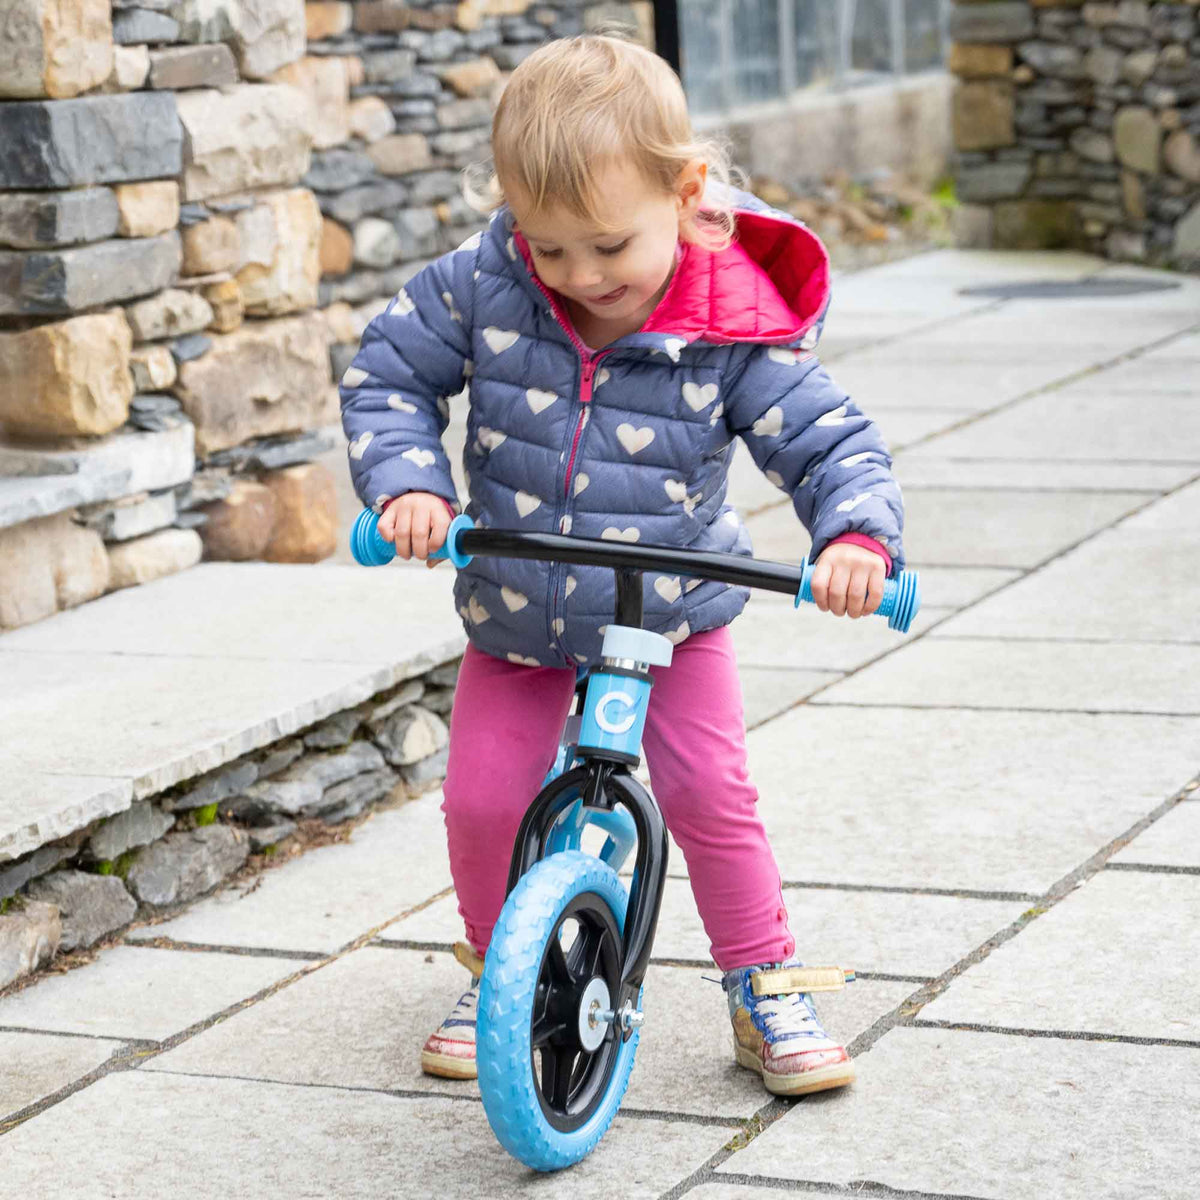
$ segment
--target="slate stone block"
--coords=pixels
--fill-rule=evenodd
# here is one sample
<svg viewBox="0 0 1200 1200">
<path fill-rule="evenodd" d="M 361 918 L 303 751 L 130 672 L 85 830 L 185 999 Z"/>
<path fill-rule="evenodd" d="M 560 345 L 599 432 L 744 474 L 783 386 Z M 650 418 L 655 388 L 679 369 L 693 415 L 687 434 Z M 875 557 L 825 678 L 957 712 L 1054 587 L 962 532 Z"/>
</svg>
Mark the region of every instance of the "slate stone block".
<svg viewBox="0 0 1200 1200">
<path fill-rule="evenodd" d="M 67 314 L 159 291 L 177 280 L 182 256 L 179 234 L 174 231 L 157 237 L 141 239 L 114 239 L 73 249 L 36 251 L 0 251 L 0 315 L 46 315 Z"/>
<path fill-rule="evenodd" d="M 27 890 L 34 900 L 56 905 L 60 914 L 62 926 L 60 949 L 67 952 L 90 946 L 105 936 L 129 923 L 136 913 L 138 905 L 117 876 L 103 876 L 77 871 L 61 871 L 34 881 Z"/>
<path fill-rule="evenodd" d="M 166 834 L 175 823 L 175 818 L 162 812 L 147 801 L 137 801 L 127 810 L 106 820 L 88 842 L 87 851 L 94 858 L 102 861 L 115 859 L 130 849 L 151 843 Z"/>
<path fill-rule="evenodd" d="M 178 176 L 182 169 L 182 131 L 173 93 L 139 92 L 69 100 L 0 103 L 0 189 L 43 189 Z"/>
<path fill-rule="evenodd" d="M 146 904 L 158 907 L 183 902 L 210 890 L 243 864 L 249 852 L 248 843 L 240 833 L 226 825 L 214 824 L 183 833 L 173 833 L 142 851 L 128 874 L 127 885 L 136 898 Z"/>
<path fill-rule="evenodd" d="M 115 194 L 108 188 L 94 187 L 74 191 L 43 193 L 17 193 L 0 194 L 0 245 L 16 249 L 34 249 L 66 246 L 111 238 L 117 233 L 119 215 Z"/>
<path fill-rule="evenodd" d="M 177 41 L 180 33 L 180 25 L 167 14 L 139 8 L 129 8 L 113 14 L 113 41 L 119 45 L 161 44 Z"/>
</svg>

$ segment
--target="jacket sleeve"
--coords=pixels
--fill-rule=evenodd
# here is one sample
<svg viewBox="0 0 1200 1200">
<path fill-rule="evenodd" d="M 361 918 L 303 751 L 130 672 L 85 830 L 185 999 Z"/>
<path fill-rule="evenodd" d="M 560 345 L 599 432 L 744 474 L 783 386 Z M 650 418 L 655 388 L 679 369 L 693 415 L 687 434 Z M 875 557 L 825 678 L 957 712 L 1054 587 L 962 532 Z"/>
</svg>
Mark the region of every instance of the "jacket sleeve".
<svg viewBox="0 0 1200 1200">
<path fill-rule="evenodd" d="M 478 239 L 469 239 L 463 246 L 426 266 L 401 289 L 383 313 L 373 319 L 365 330 L 358 353 L 340 382 L 342 425 L 349 443 L 349 467 L 355 491 L 364 504 L 381 513 L 388 500 L 409 491 L 431 492 L 457 505 L 456 490 L 441 439 L 448 423 L 448 397 L 461 391 L 470 369 L 471 327 Z"/>
<path fill-rule="evenodd" d="M 903 505 L 900 489 L 890 471 L 892 460 L 877 427 L 848 398 L 810 352 L 755 345 L 726 402 L 726 420 L 733 431 L 742 437 L 759 467 L 770 481 L 792 496 L 795 511 L 813 539 L 811 556 L 814 560 L 832 539 L 853 531 L 879 541 L 891 557 L 893 575 L 903 569 Z"/>
</svg>

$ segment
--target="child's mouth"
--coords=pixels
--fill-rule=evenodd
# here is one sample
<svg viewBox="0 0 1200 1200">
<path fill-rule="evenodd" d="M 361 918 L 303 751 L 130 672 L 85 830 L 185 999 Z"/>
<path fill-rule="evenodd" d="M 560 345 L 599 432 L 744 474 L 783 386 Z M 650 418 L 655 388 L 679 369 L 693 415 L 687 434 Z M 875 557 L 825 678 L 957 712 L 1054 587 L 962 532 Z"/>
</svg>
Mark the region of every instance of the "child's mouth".
<svg viewBox="0 0 1200 1200">
<path fill-rule="evenodd" d="M 590 300 L 587 303 L 598 305 L 609 305 L 621 300 L 627 291 L 627 285 L 624 285 L 607 294 Z"/>
</svg>

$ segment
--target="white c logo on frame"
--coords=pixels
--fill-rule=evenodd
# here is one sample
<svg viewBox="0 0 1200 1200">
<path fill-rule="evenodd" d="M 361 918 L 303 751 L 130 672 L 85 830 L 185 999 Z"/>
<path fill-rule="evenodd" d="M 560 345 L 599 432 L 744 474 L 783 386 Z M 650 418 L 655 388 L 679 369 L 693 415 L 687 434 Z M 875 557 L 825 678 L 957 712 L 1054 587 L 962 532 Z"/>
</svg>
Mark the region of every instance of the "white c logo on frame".
<svg viewBox="0 0 1200 1200">
<path fill-rule="evenodd" d="M 613 690 L 603 695 L 595 706 L 594 715 L 597 724 L 603 731 L 613 735 L 625 734 L 631 729 L 636 719 L 636 701 L 623 692 Z M 611 721 L 604 711 L 611 702 L 618 702 L 627 710 L 628 715 L 618 722 Z"/>
</svg>

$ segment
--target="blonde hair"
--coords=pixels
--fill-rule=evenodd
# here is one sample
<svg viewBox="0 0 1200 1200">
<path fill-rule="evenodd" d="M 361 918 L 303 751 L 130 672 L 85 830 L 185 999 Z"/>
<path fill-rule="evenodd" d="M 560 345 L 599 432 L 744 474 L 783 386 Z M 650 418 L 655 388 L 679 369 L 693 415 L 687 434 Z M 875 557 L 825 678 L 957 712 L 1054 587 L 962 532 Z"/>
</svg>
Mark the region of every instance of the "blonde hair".
<svg viewBox="0 0 1200 1200">
<path fill-rule="evenodd" d="M 484 212 L 505 203 L 505 188 L 521 193 L 536 214 L 558 206 L 602 229 L 597 175 L 608 164 L 623 160 L 633 164 L 650 186 L 671 194 L 683 167 L 696 157 L 706 162 L 710 181 L 700 213 L 681 227 L 680 237 L 719 252 L 731 243 L 736 227 L 729 197 L 730 171 L 727 153 L 721 143 L 695 138 L 680 80 L 663 59 L 639 45 L 609 32 L 554 40 L 539 48 L 517 67 L 506 86 L 492 121 L 493 170 L 481 183 L 479 168 L 468 174 L 465 189 L 468 200 Z"/>
</svg>

